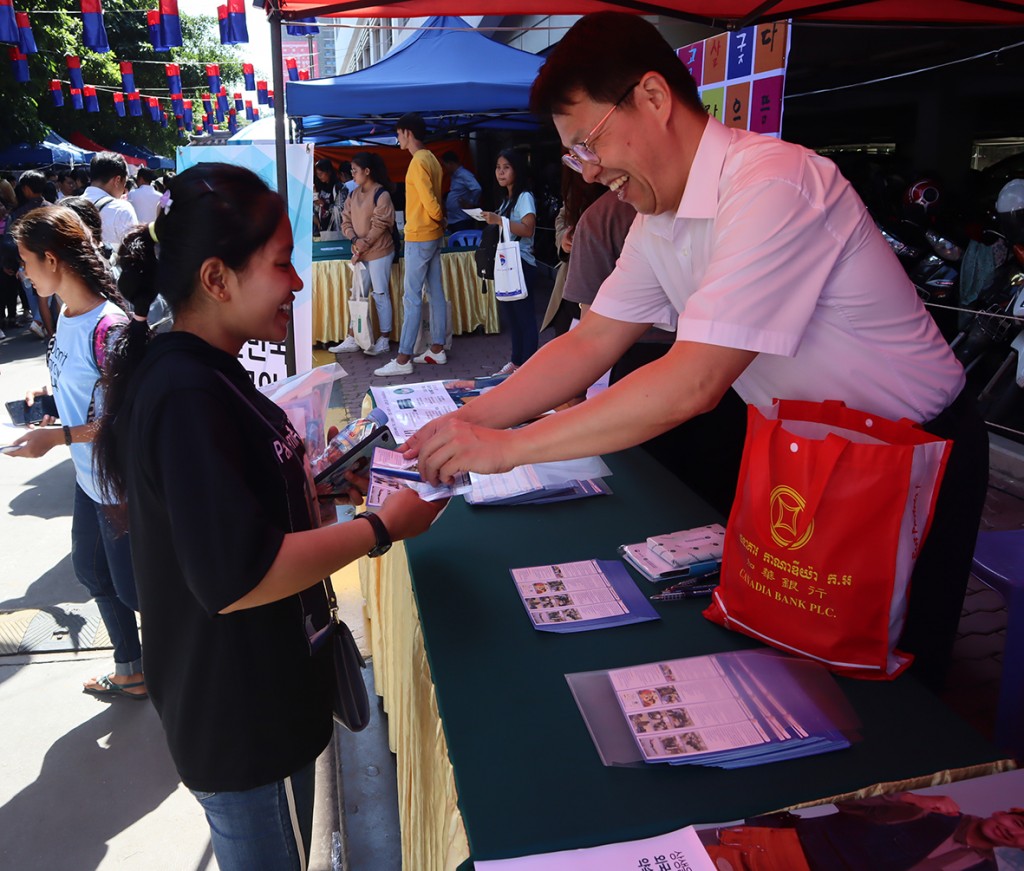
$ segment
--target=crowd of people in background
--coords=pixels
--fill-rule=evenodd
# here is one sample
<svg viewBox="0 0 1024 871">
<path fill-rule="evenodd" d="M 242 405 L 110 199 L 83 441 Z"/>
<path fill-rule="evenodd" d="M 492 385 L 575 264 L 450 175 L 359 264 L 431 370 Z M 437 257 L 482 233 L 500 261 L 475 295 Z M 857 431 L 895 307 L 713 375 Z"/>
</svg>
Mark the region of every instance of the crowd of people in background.
<svg viewBox="0 0 1024 871">
<path fill-rule="evenodd" d="M 173 178 L 174 172 L 159 173 L 146 167 L 139 167 L 133 179 L 123 155 L 113 152 L 99 152 L 87 167 L 82 166 L 68 169 L 56 167 L 20 172 L 0 172 L 0 339 L 4 331 L 24 327 L 40 339 L 48 340 L 54 335 L 59 312 L 57 298 L 42 299 L 24 272 L 11 231 L 19 220 L 37 209 L 55 205 L 67 205 L 78 211 L 88 225 L 91 217 L 77 201 L 84 199 L 95 207 L 99 227 L 96 243 L 103 256 L 112 263 L 118 246 L 128 229 L 139 223 L 148 223 L 154 220 L 166 179 Z"/>
</svg>

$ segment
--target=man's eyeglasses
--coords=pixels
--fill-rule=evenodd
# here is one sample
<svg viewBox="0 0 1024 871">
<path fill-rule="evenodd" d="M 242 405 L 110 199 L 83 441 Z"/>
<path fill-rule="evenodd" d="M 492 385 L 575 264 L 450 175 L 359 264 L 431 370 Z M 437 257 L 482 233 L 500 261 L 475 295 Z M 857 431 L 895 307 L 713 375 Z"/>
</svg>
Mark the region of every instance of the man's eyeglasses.
<svg viewBox="0 0 1024 871">
<path fill-rule="evenodd" d="M 590 148 L 589 144 L 599 133 L 614 112 L 640 83 L 639 79 L 628 88 L 609 110 L 598 122 L 583 141 L 570 147 L 568 153 L 562 156 L 562 163 L 579 174 L 584 171 L 584 164 L 598 164 L 601 158 Z"/>
</svg>

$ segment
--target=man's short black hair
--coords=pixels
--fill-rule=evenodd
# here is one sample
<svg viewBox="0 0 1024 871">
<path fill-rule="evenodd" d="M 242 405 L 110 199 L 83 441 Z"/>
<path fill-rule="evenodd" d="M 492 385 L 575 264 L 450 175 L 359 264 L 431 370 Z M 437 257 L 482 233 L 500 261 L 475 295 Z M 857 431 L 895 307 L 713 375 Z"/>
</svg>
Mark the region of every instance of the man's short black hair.
<svg viewBox="0 0 1024 871">
<path fill-rule="evenodd" d="M 127 179 L 128 175 L 127 163 L 122 155 L 114 152 L 100 152 L 95 155 L 90 164 L 90 172 L 92 183 L 104 184 L 116 178 L 122 178 Z"/>
<path fill-rule="evenodd" d="M 554 48 L 541 68 L 531 90 L 530 109 L 536 116 L 559 114 L 573 102 L 573 94 L 578 91 L 599 103 L 614 103 L 622 98 L 627 89 L 650 71 L 663 75 L 674 94 L 686 105 L 704 111 L 695 83 L 684 64 L 654 26 L 638 15 L 614 12 L 599 12 L 582 17 Z M 630 94 L 622 101 L 628 106 L 634 95 Z"/>
<path fill-rule="evenodd" d="M 26 187 L 35 196 L 40 196 L 44 193 L 47 183 L 46 177 L 42 172 L 34 170 L 23 172 L 18 180 L 17 185 Z"/>
<path fill-rule="evenodd" d="M 406 113 L 398 119 L 396 126 L 396 130 L 406 130 L 410 132 L 416 140 L 423 141 L 426 136 L 426 126 L 423 117 L 418 113 Z"/>
<path fill-rule="evenodd" d="M 71 170 L 71 175 L 75 180 L 83 189 L 89 185 L 91 180 L 89 170 L 84 167 L 79 167 Z"/>
<path fill-rule="evenodd" d="M 441 155 L 441 163 L 447 163 L 460 164 L 461 162 L 458 156 L 454 151 L 448 150 Z"/>
<path fill-rule="evenodd" d="M 157 176 L 156 171 L 147 167 L 140 167 L 136 174 L 136 180 L 140 183 L 151 183 Z"/>
</svg>

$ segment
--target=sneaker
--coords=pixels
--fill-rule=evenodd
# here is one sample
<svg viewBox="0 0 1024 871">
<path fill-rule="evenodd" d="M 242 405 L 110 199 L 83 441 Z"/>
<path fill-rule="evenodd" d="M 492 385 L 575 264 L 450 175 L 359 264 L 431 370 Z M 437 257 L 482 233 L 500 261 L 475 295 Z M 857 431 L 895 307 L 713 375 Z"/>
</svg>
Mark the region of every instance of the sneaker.
<svg viewBox="0 0 1024 871">
<path fill-rule="evenodd" d="M 365 349 L 363 353 L 369 356 L 376 356 L 382 354 L 387 354 L 390 350 L 390 342 L 388 338 L 382 335 L 374 344 L 371 348 Z"/>
<path fill-rule="evenodd" d="M 33 320 L 29 326 L 29 331 L 41 339 L 46 339 L 47 335 L 46 331 L 38 321 Z"/>
<path fill-rule="evenodd" d="M 515 372 L 519 367 L 510 361 L 507 363 L 500 369 L 496 372 L 492 374 L 492 377 L 497 377 L 509 375 Z"/>
<path fill-rule="evenodd" d="M 412 374 L 414 368 L 411 361 L 403 364 L 399 363 L 397 359 L 392 359 L 389 363 L 375 370 L 373 375 L 384 377 L 407 375 Z"/>
<path fill-rule="evenodd" d="M 413 358 L 413 363 L 424 364 L 433 364 L 442 365 L 447 363 L 447 358 L 446 353 L 443 349 L 438 352 L 434 352 L 428 348 L 424 353 Z"/>
<path fill-rule="evenodd" d="M 341 353 L 355 352 L 362 350 L 353 335 L 348 335 L 344 341 L 328 348 L 328 352 L 336 354 Z"/>
</svg>

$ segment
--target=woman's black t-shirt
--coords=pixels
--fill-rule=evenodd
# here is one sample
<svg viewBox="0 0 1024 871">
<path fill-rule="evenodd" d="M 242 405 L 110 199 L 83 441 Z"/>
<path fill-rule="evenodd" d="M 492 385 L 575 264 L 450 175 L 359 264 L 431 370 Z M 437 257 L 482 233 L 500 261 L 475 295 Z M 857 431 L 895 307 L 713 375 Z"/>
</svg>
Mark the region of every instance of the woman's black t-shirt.
<svg viewBox="0 0 1024 871">
<path fill-rule="evenodd" d="M 119 417 L 116 431 L 120 463 L 126 474 L 133 559 L 140 601 L 147 686 L 166 733 L 172 757 L 186 787 L 203 791 L 244 790 L 284 778 L 315 759 L 330 740 L 332 662 L 327 644 L 312 655 L 304 626 L 312 609 L 318 626 L 326 619 L 327 605 L 320 588 L 270 604 L 222 615 L 218 612 L 254 588 L 270 568 L 287 532 L 312 528 L 301 443 L 282 410 L 259 393 L 237 360 L 189 333 L 168 333 L 154 338 Z"/>
</svg>

